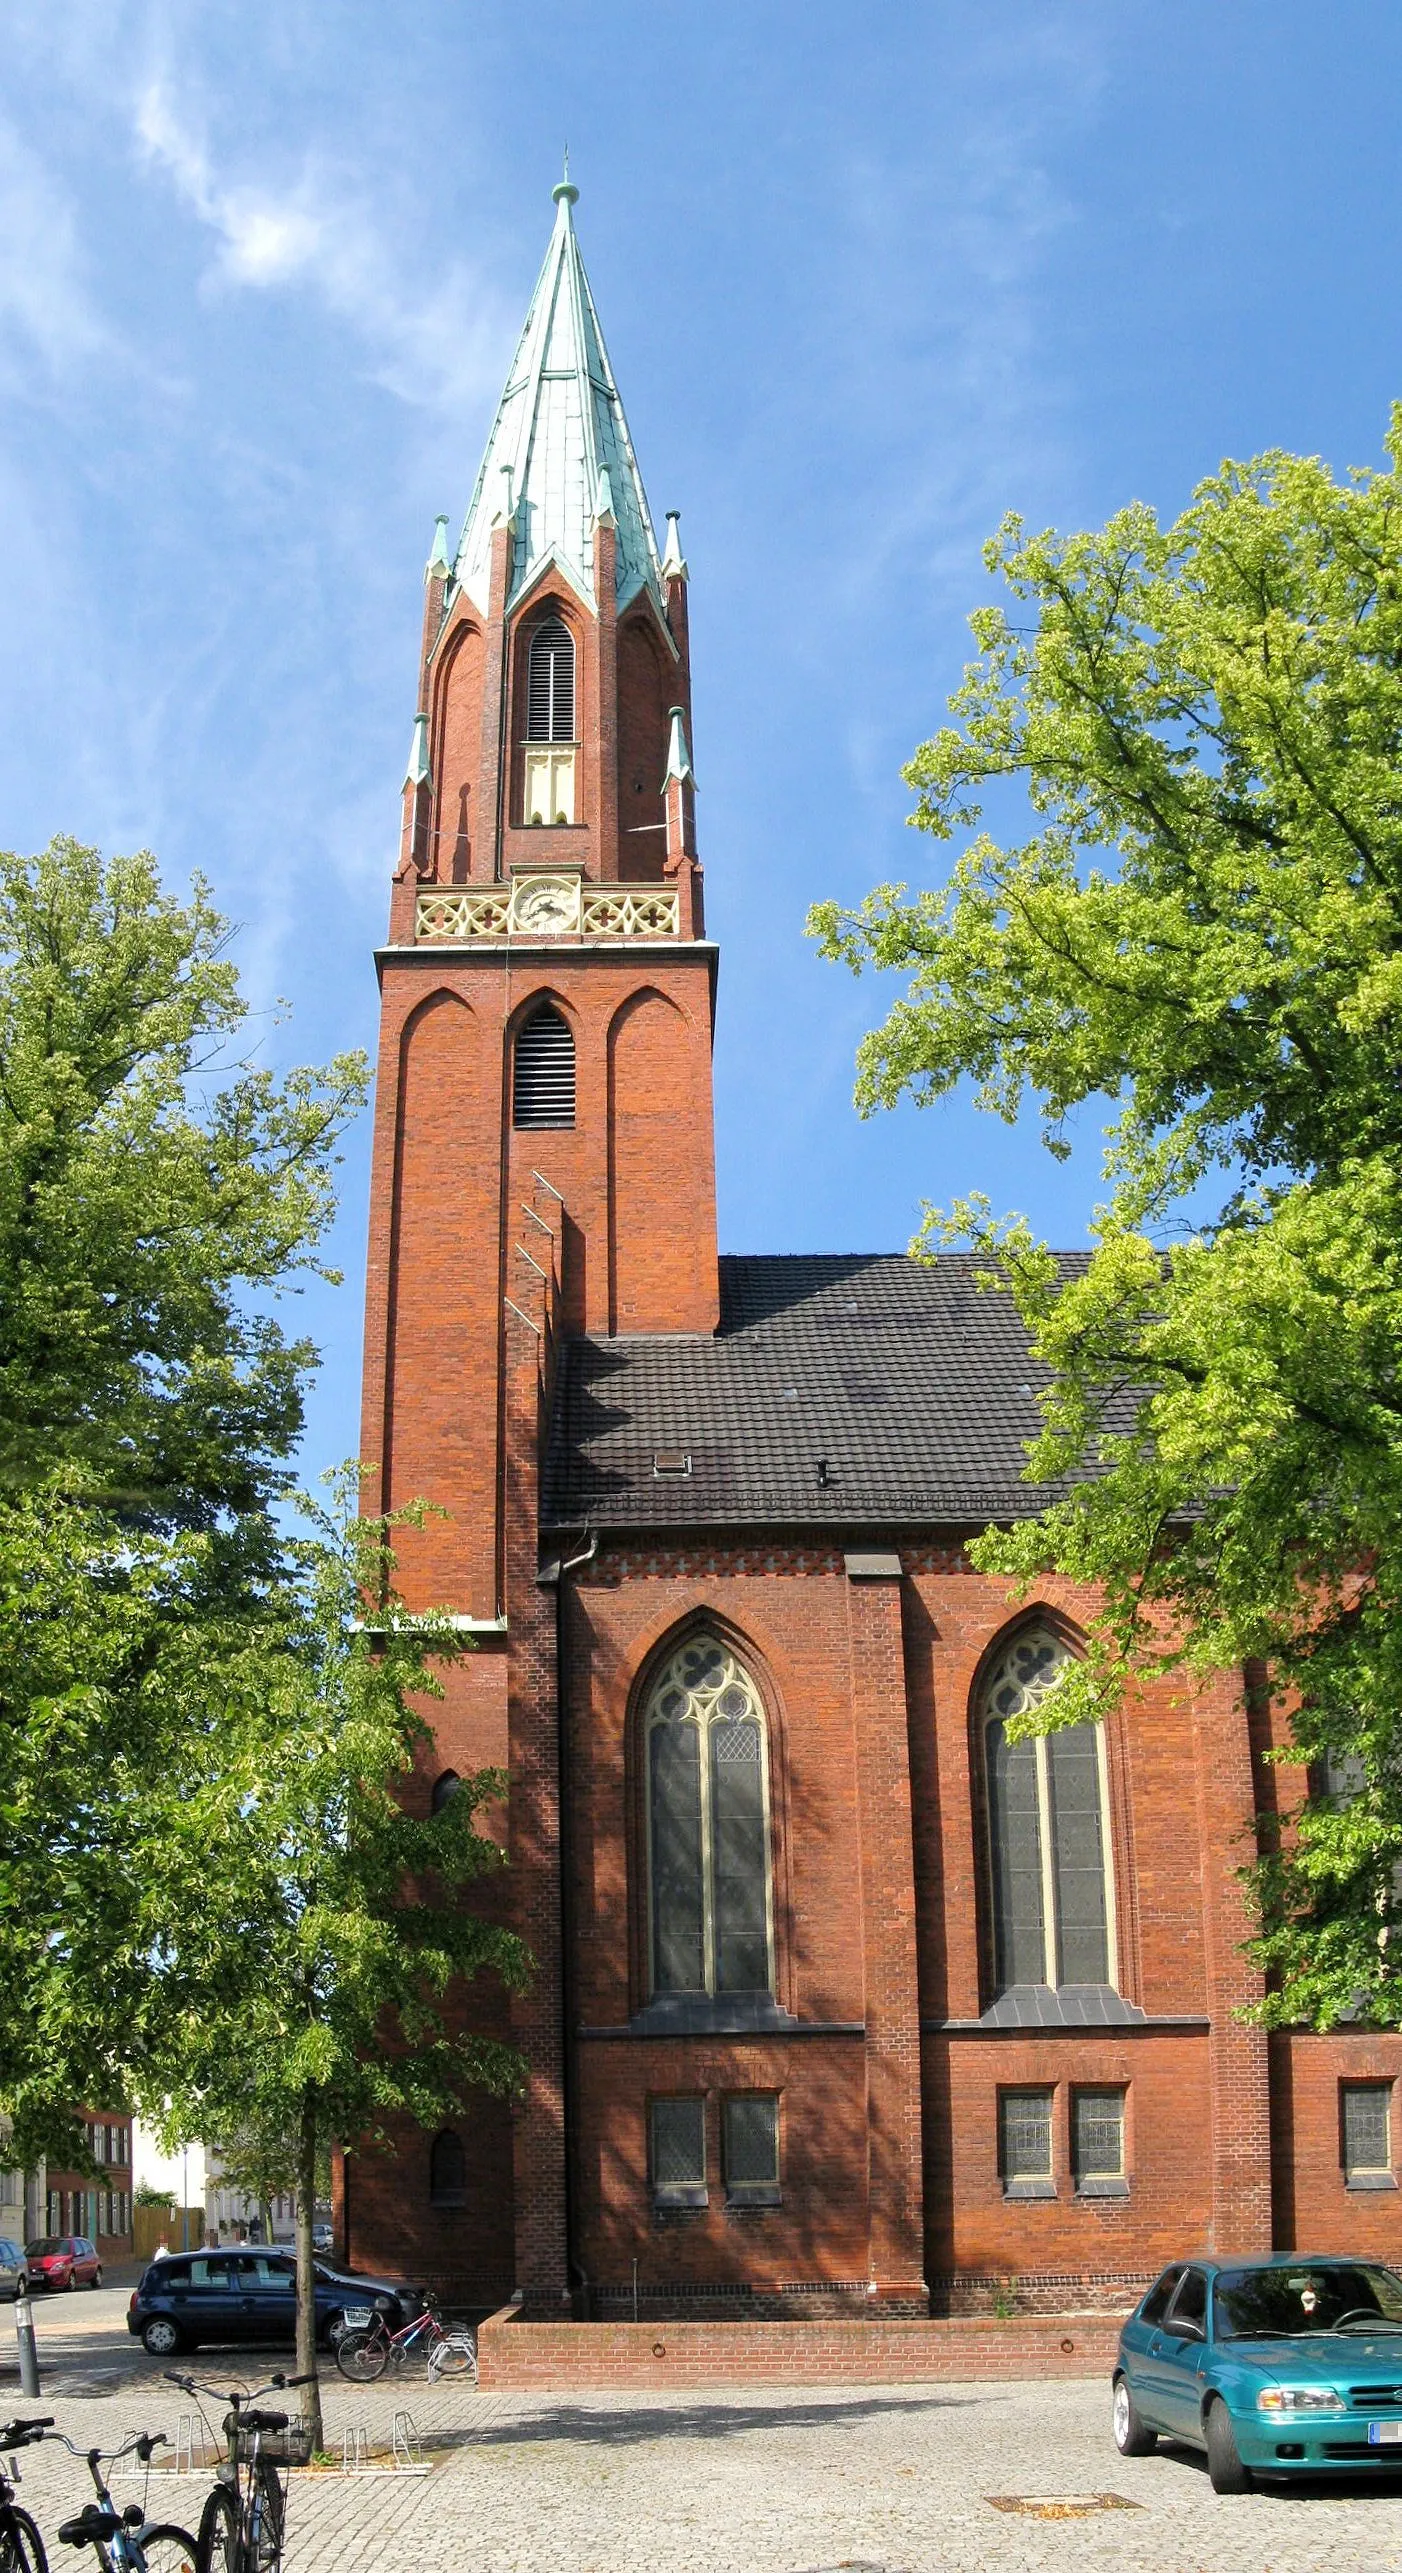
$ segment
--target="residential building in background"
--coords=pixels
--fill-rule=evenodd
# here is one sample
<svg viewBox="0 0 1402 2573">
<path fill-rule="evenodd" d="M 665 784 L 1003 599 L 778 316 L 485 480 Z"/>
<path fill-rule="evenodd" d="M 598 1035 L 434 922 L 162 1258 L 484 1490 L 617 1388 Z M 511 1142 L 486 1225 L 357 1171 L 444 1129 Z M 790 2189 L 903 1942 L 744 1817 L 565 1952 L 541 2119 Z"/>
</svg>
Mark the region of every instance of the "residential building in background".
<svg viewBox="0 0 1402 2573">
<path fill-rule="evenodd" d="M 131 2118 L 120 2112 L 95 2113 L 85 2108 L 79 2112 L 97 2169 L 96 2176 L 46 2165 L 43 2184 L 43 2221 L 37 2230 L 49 2235 L 82 2235 L 95 2243 L 102 2259 L 115 2261 L 133 2256 Z"/>
<path fill-rule="evenodd" d="M 294 2233 L 294 2202 L 290 2194 L 275 2195 L 262 2210 L 256 2196 L 230 2182 L 219 2149 L 196 2143 L 170 2153 L 164 2150 L 155 2131 L 138 2121 L 135 2130 L 136 2186 L 168 2197 L 172 2213 L 167 2232 L 171 2248 L 185 2247 L 181 2209 L 197 2211 L 199 2239 L 261 2238 L 267 2218 L 271 2220 L 270 2239 L 291 2240 Z"/>
</svg>

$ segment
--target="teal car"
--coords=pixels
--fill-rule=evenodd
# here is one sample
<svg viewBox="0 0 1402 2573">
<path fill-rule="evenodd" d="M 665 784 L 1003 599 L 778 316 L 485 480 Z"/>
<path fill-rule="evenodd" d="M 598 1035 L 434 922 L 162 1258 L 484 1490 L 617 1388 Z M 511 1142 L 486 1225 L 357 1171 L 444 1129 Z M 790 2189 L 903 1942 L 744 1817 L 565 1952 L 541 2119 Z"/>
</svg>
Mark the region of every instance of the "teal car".
<svg viewBox="0 0 1402 2573">
<path fill-rule="evenodd" d="M 1179 2262 L 1164 2272 L 1122 2328 L 1112 2387 L 1113 2436 L 1123 2456 L 1146 2456 L 1162 2437 L 1204 2448 L 1214 2491 L 1240 2494 L 1257 2479 L 1402 2469 L 1402 2275 L 1368 2261 L 1280 2255 L 1256 2260 Z"/>
</svg>

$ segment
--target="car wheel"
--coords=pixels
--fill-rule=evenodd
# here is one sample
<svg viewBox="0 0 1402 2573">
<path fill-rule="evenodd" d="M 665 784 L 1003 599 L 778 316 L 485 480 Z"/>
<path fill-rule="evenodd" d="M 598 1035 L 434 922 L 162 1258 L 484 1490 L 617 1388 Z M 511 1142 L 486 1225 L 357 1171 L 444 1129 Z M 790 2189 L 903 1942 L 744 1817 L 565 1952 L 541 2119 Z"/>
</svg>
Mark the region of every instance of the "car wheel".
<svg viewBox="0 0 1402 2573">
<path fill-rule="evenodd" d="M 94 2289 L 100 2289 L 103 2283 L 103 2271 L 99 2265 L 94 2272 L 91 2284 Z"/>
<path fill-rule="evenodd" d="M 1112 2394 L 1112 2424 L 1115 2443 L 1120 2454 L 1127 2457 L 1142 2457 L 1153 2453 L 1157 2446 L 1157 2434 L 1144 2424 L 1134 2403 L 1127 2380 L 1124 2375 L 1115 2375 Z"/>
<path fill-rule="evenodd" d="M 71 2268 L 63 2285 L 69 2291 L 75 2291 L 77 2286 L 76 2272 Z"/>
<path fill-rule="evenodd" d="M 1215 2399 L 1209 2406 L 1204 2425 L 1210 2481 L 1214 2492 L 1221 2494 L 1241 2494 L 1250 2490 L 1252 2480 L 1249 2470 L 1242 2465 L 1230 2416 L 1224 2403 Z"/>
<path fill-rule="evenodd" d="M 177 2353 L 183 2348 L 183 2337 L 178 2327 L 170 2318 L 158 2315 L 150 2318 L 143 2327 L 141 2336 L 144 2347 L 149 2355 L 163 2357 Z"/>
</svg>

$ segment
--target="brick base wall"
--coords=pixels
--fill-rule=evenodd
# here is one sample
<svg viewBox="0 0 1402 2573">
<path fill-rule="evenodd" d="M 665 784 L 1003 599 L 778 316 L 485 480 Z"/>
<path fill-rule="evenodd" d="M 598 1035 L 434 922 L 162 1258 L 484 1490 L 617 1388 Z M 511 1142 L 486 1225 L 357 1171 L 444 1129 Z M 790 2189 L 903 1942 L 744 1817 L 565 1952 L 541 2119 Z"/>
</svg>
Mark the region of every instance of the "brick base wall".
<svg viewBox="0 0 1402 2573">
<path fill-rule="evenodd" d="M 1116 2348 L 1120 2317 L 1040 2317 L 1011 2322 L 975 2320 L 795 2321 L 546 2324 L 520 2320 L 516 2309 L 506 2308 L 482 2323 L 478 2340 L 478 2383 L 489 2391 L 643 2387 L 740 2383 L 914 2383 L 1098 2378 L 1108 2373 Z"/>
<path fill-rule="evenodd" d="M 903 2301 L 884 2293 L 875 2310 L 867 2280 L 751 2283 L 640 2282 L 636 2294 L 630 2281 L 596 2281 L 591 2283 L 581 2319 L 594 2323 L 620 2321 L 777 2321 L 849 2319 L 866 2324 L 877 2310 L 881 2317 L 931 2314 L 940 2318 L 986 2318 L 1122 2316 L 1141 2298 L 1157 2273 L 1149 2271 L 960 2274 L 931 2278 L 926 2299 Z"/>
</svg>

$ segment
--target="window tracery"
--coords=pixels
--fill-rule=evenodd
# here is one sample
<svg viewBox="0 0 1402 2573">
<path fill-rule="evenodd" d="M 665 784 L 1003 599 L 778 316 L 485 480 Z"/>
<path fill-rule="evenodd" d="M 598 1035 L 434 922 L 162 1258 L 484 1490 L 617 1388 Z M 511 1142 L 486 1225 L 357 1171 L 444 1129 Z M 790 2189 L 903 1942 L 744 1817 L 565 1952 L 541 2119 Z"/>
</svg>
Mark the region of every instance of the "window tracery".
<svg viewBox="0 0 1402 2573">
<path fill-rule="evenodd" d="M 1016 1632 L 984 1681 L 980 1710 L 987 1806 L 996 1990 L 1031 1984 L 1060 1986 L 1113 1983 L 1113 1898 L 1102 1726 L 1084 1721 L 1047 1735 L 1009 1740 L 1008 1724 L 1044 1701 L 1070 1658 L 1069 1648 L 1050 1628 L 1034 1624 Z"/>
<path fill-rule="evenodd" d="M 756 1686 L 734 1653 L 712 1635 L 693 1635 L 668 1661 L 649 1694 L 644 1724 L 648 1839 L 650 1980 L 653 1995 L 771 1992 L 773 1943 L 767 1748 L 764 1709 Z"/>
</svg>

